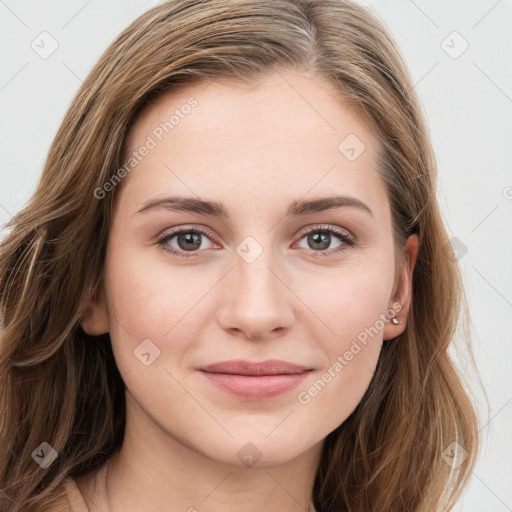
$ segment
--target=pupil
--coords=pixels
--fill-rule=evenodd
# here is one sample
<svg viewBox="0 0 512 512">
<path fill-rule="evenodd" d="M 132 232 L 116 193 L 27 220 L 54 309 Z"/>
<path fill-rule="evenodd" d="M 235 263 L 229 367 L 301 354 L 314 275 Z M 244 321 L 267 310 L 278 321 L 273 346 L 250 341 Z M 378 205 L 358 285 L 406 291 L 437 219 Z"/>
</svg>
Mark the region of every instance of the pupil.
<svg viewBox="0 0 512 512">
<path fill-rule="evenodd" d="M 199 240 L 199 235 L 196 233 L 189 232 L 191 233 L 185 233 L 178 236 L 178 243 L 181 249 L 188 250 L 194 250 L 199 248 L 201 244 Z M 182 245 L 182 241 L 187 242 Z"/>
<path fill-rule="evenodd" d="M 316 245 L 316 243 L 320 243 L 320 247 L 316 246 L 318 247 L 315 248 L 323 250 L 328 248 L 329 246 L 329 233 L 323 232 L 317 232 L 311 235 L 310 236 L 310 240 L 312 240 Z M 319 239 L 320 236 L 320 241 Z M 323 242 L 322 240 L 323 237 Z"/>
</svg>

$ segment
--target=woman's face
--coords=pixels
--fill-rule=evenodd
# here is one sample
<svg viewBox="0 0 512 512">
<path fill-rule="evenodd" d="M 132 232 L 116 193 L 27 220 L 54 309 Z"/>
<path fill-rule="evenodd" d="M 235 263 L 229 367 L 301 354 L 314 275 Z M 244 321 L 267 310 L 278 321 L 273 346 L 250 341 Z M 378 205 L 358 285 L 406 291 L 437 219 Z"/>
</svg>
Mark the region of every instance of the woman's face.
<svg viewBox="0 0 512 512">
<path fill-rule="evenodd" d="M 273 73 L 251 88 L 218 81 L 197 83 L 162 96 L 138 118 L 127 141 L 127 173 L 117 193 L 108 246 L 104 282 L 82 326 L 92 334 L 108 328 L 118 367 L 127 387 L 128 420 L 154 425 L 163 435 L 211 459 L 234 464 L 275 464 L 289 460 L 315 447 L 350 415 L 369 386 L 383 342 L 403 332 L 409 292 L 410 267 L 396 274 L 390 206 L 386 190 L 376 170 L 377 141 L 362 118 L 341 104 L 329 84 L 304 73 Z M 236 360 L 251 363 L 278 360 L 300 366 L 294 369 L 271 363 L 270 368 L 281 375 L 257 376 L 265 367 L 239 365 Z M 217 367 L 217 373 L 203 371 L 210 364 L 235 360 L 231 367 Z M 395 326 L 389 319 L 396 314 L 401 323 Z M 406 249 L 415 255 L 411 240 Z"/>
</svg>

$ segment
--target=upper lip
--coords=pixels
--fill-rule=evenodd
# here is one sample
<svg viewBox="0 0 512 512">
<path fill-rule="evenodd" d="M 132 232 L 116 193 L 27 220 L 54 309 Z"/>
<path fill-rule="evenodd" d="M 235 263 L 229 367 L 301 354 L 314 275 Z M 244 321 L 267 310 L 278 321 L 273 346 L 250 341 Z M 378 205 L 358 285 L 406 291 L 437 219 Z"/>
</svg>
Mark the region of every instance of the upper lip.
<svg viewBox="0 0 512 512">
<path fill-rule="evenodd" d="M 282 360 L 273 359 L 257 362 L 253 362 L 245 360 L 236 360 L 222 361 L 198 368 L 200 370 L 212 373 L 218 373 L 259 376 L 260 375 L 273 375 L 296 374 L 313 369 L 306 366 L 296 364 Z"/>
</svg>

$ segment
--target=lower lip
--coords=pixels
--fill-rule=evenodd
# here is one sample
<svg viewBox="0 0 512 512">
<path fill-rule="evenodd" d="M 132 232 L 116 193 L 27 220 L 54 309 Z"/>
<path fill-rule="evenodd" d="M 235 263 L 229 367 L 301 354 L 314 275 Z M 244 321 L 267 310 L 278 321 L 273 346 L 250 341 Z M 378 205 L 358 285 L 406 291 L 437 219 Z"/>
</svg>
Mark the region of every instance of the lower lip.
<svg viewBox="0 0 512 512">
<path fill-rule="evenodd" d="M 222 390 L 246 399 L 253 400 L 259 400 L 271 398 L 284 393 L 292 389 L 302 382 L 311 371 L 307 371 L 295 374 L 266 375 L 262 376 L 250 376 L 235 374 L 213 373 L 201 371 L 213 385 Z"/>
</svg>

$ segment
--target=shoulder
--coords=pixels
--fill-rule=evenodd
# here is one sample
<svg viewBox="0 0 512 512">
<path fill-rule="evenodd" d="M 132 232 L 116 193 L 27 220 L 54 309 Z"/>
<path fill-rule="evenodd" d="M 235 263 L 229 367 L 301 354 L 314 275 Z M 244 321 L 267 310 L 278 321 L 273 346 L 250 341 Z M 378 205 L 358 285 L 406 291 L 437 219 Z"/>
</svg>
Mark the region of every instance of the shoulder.
<svg viewBox="0 0 512 512">
<path fill-rule="evenodd" d="M 69 476 L 62 480 L 58 486 L 56 491 L 58 495 L 48 512 L 90 512 L 77 486 L 75 480 Z"/>
</svg>

